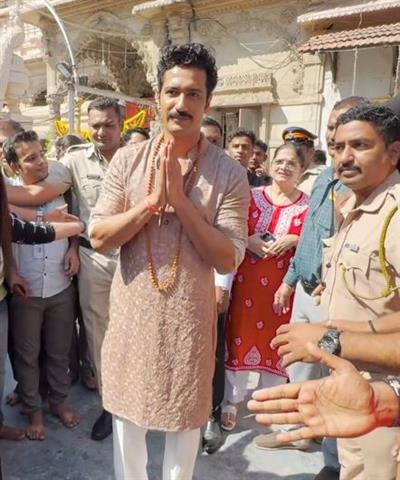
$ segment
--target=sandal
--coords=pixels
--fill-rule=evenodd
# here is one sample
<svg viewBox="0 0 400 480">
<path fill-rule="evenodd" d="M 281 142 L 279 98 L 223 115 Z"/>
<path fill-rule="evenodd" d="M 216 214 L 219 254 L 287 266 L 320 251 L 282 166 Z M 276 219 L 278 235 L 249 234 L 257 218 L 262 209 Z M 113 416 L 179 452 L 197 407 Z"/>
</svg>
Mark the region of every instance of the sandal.
<svg viewBox="0 0 400 480">
<path fill-rule="evenodd" d="M 238 407 L 234 404 L 229 403 L 224 405 L 223 406 L 221 412 L 221 428 L 226 431 L 231 431 L 236 427 L 237 419 Z"/>
</svg>

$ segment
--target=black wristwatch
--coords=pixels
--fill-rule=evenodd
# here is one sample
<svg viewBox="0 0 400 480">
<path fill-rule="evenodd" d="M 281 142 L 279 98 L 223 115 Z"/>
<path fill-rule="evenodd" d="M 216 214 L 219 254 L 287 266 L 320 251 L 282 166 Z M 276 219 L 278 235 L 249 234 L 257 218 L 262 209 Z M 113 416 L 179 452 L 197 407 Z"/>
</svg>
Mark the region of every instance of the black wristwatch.
<svg viewBox="0 0 400 480">
<path fill-rule="evenodd" d="M 331 354 L 339 356 L 341 352 L 341 348 L 340 337 L 341 332 L 337 330 L 329 329 L 322 337 L 318 343 L 318 347 L 322 350 Z"/>
<path fill-rule="evenodd" d="M 40 226 L 43 225 L 44 221 L 44 212 L 42 208 L 39 208 L 36 212 L 36 221 L 35 223 Z"/>
</svg>

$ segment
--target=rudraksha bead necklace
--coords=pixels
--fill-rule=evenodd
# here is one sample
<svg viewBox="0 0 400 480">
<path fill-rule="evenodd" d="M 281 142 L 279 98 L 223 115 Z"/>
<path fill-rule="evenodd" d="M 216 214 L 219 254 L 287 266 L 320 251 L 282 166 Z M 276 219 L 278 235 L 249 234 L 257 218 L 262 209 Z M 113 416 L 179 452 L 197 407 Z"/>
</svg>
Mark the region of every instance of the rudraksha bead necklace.
<svg viewBox="0 0 400 480">
<path fill-rule="evenodd" d="M 161 293 L 169 293 L 175 285 L 177 278 L 180 256 L 183 231 L 182 223 L 180 226 L 177 241 L 176 251 L 171 264 L 170 270 L 165 281 L 161 282 L 158 278 L 153 261 L 151 236 L 148 224 L 146 224 L 144 228 L 146 237 L 147 259 L 147 267 L 152 285 Z M 200 159 L 201 138 L 200 137 L 197 147 L 196 157 L 195 159 L 184 188 L 185 195 L 188 196 L 193 188 L 197 176 Z M 150 165 L 150 169 L 147 188 L 147 196 L 151 195 L 155 181 L 156 168 L 155 163 L 161 147 L 163 143 L 163 136 L 161 136 L 155 148 Z"/>
</svg>

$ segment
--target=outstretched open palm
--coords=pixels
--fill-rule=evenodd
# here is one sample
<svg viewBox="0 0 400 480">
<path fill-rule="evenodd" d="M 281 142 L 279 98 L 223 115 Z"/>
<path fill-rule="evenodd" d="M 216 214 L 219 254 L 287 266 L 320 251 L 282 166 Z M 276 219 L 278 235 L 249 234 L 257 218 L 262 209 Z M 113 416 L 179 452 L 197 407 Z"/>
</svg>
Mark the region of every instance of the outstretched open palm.
<svg viewBox="0 0 400 480">
<path fill-rule="evenodd" d="M 376 409 L 376 392 L 373 385 L 367 382 L 350 362 L 323 352 L 310 343 L 307 347 L 310 353 L 319 361 L 332 369 L 332 374 L 323 379 L 294 384 L 288 384 L 254 392 L 253 399 L 248 402 L 249 409 L 257 413 L 256 418 L 257 422 L 264 424 L 299 424 L 304 425 L 298 429 L 285 432 L 280 434 L 279 439 L 284 442 L 325 436 L 332 437 L 355 437 L 367 433 L 380 425 Z M 393 419 L 387 418 L 388 426 Z"/>
</svg>

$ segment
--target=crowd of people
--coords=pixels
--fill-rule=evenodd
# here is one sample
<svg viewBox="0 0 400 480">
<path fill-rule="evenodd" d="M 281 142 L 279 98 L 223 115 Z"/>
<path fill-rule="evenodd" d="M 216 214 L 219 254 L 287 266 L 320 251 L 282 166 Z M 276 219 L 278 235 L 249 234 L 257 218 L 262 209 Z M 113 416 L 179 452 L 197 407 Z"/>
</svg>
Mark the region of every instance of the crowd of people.
<svg viewBox="0 0 400 480">
<path fill-rule="evenodd" d="M 312 438 L 321 437 L 325 465 L 316 480 L 396 480 L 400 432 L 398 427 L 400 383 L 396 376 L 400 360 L 397 347 L 400 304 L 399 238 L 400 170 L 400 109 L 397 100 L 381 106 L 355 95 L 337 102 L 329 117 L 325 136 L 331 165 L 327 166 L 324 152 L 315 150 L 316 135 L 300 126 L 288 126 L 282 133 L 282 142 L 270 157 L 267 144 L 252 131 L 240 128 L 227 139 L 220 123 L 206 114 L 218 79 L 215 59 L 203 45 L 193 43 L 164 47 L 157 72 L 161 132 L 157 135 L 139 127 L 122 134 L 123 111 L 118 101 L 100 96 L 88 105 L 88 122 L 92 138 L 89 144 L 73 134 L 57 140 L 47 160 L 40 137 L 11 120 L 0 120 L 2 179 L 0 183 L 1 234 L 0 293 L 0 401 L 3 397 L 6 357 L 8 353 L 17 387 L 6 397 L 9 405 L 20 405 L 28 421 L 25 429 L 6 426 L 0 409 L 0 440 L 45 440 L 44 402 L 66 428 L 77 428 L 81 417 L 68 403 L 69 388 L 80 378 L 87 388 L 98 391 L 100 414 L 90 434 L 98 442 L 113 433 L 114 469 L 117 480 L 147 479 L 146 431 L 155 430 L 166 432 L 162 480 L 191 480 L 199 445 L 210 455 L 223 445 L 223 431 L 235 430 L 241 405 L 247 396 L 250 372 L 257 372 L 259 388 L 248 405 L 260 424 L 282 424 L 282 429 L 256 436 L 253 443 L 258 449 L 291 448 L 308 449 Z"/>
</svg>

